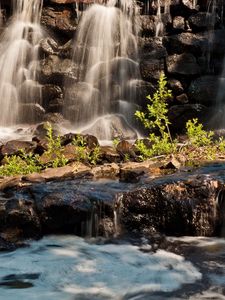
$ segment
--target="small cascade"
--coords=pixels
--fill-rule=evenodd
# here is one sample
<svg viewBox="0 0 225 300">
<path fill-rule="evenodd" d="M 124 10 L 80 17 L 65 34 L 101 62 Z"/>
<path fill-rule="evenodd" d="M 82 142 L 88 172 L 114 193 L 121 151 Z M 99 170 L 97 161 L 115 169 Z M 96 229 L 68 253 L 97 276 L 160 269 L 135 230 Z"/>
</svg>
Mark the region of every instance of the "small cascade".
<svg viewBox="0 0 225 300">
<path fill-rule="evenodd" d="M 164 36 L 165 28 L 165 24 L 171 23 L 172 21 L 170 13 L 170 10 L 171 0 L 164 0 L 163 3 L 162 3 L 162 0 L 157 0 L 157 15 L 156 32 L 156 37 L 160 37 Z M 162 10 L 162 5 L 163 4 L 163 13 Z"/>
<path fill-rule="evenodd" d="M 78 82 L 74 87 L 69 86 L 68 90 L 72 88 L 76 89 L 76 97 L 66 96 L 67 104 L 65 107 L 65 116 L 78 127 L 86 127 L 100 117 L 103 118 L 107 115 L 112 113 L 116 115 L 121 114 L 119 101 L 124 101 L 130 103 L 135 102 L 135 94 L 130 92 L 134 90 L 132 86 L 133 79 L 139 79 L 138 49 L 137 40 L 139 29 L 139 24 L 138 19 L 139 11 L 138 7 L 133 0 L 123 0 L 119 2 L 111 0 L 104 4 L 93 4 L 84 12 L 80 21 L 75 41 L 75 46 L 73 58 L 77 66 L 77 74 Z M 112 139 L 112 136 L 104 136 L 103 139 Z M 130 110 L 126 114 L 134 114 Z"/>
<path fill-rule="evenodd" d="M 41 100 L 41 87 L 35 82 L 37 61 L 38 59 L 38 43 L 42 35 L 40 24 L 40 19 L 42 7 L 42 0 L 13 0 L 13 16 L 11 22 L 5 30 L 0 38 L 0 104 L 1 108 L 0 121 L 0 126 L 9 126 L 23 121 L 23 117 L 27 114 L 31 115 L 23 108 L 22 110 L 21 104 L 34 103 Z M 29 115 L 29 121 L 31 118 Z"/>
</svg>

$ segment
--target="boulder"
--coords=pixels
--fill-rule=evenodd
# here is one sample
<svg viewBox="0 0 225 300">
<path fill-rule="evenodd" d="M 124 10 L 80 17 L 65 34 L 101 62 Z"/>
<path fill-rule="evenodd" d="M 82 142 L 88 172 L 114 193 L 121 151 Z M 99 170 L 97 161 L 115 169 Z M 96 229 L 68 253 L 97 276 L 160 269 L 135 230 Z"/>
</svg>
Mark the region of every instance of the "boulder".
<svg viewBox="0 0 225 300">
<path fill-rule="evenodd" d="M 48 6 L 49 7 L 44 7 L 42 11 L 41 24 L 48 29 L 50 29 L 54 32 L 69 36 L 69 37 L 73 37 L 77 27 L 77 22 L 76 15 L 75 11 L 69 9 L 69 8 L 62 6 L 56 6 L 52 7 Z"/>
<path fill-rule="evenodd" d="M 189 181 L 161 185 L 150 187 L 142 188 L 122 194 L 117 199 L 116 205 L 122 225 L 129 231 L 145 233 L 149 233 L 158 232 L 170 235 L 210 236 L 214 234 L 218 218 L 216 211 L 216 197 L 218 190 L 219 183 L 216 181 L 196 178 Z"/>
<path fill-rule="evenodd" d="M 77 81 L 77 69 L 78 67 L 72 60 L 68 59 L 62 59 L 55 55 L 51 55 L 46 58 L 40 61 L 40 64 L 37 71 L 38 77 L 40 82 L 49 84 L 53 84 L 61 86 L 62 87 L 66 80 L 68 83 L 73 83 Z"/>
<path fill-rule="evenodd" d="M 20 153 L 20 150 L 22 150 L 26 153 L 33 153 L 35 150 L 37 146 L 37 144 L 36 142 L 22 141 L 16 140 L 13 140 L 9 141 L 1 147 L 0 155 L 4 156 L 7 155 L 11 156 L 12 155 L 16 155 Z"/>
<path fill-rule="evenodd" d="M 163 39 L 163 44 L 164 46 L 170 54 L 175 54 L 173 53 L 181 54 L 185 52 L 190 53 L 191 53 L 196 56 L 199 56 L 203 54 L 207 51 L 208 47 L 208 36 L 204 34 L 195 34 L 188 32 L 184 32 L 184 33 L 168 36 L 164 36 Z"/>
<path fill-rule="evenodd" d="M 184 53 L 179 55 L 177 54 L 172 55 L 167 58 L 167 70 L 169 74 L 174 76 L 191 77 L 199 75 L 201 71 L 196 59 L 192 54 L 188 53 Z"/>
<path fill-rule="evenodd" d="M 206 75 L 208 76 L 202 76 L 192 81 L 187 93 L 189 98 L 194 102 L 202 104 L 202 105 L 211 106 L 215 105 L 217 97 L 219 85 L 219 78 L 216 76 L 210 76 Z"/>
<path fill-rule="evenodd" d="M 204 12 L 198 12 L 198 13 L 191 16 L 188 19 L 189 24 L 193 32 L 203 31 L 209 29 L 209 28 L 212 29 L 218 24 L 220 20 L 218 15 L 214 13 Z"/>
<path fill-rule="evenodd" d="M 142 60 L 140 63 L 140 71 L 142 79 L 146 81 L 151 81 L 155 82 L 159 80 L 160 76 L 161 73 L 164 72 L 164 63 L 165 65 L 164 59 L 150 59 L 148 60 Z"/>
<path fill-rule="evenodd" d="M 174 105 L 169 108 L 168 115 L 170 123 L 170 128 L 173 133 L 181 133 L 185 131 L 186 131 L 186 122 L 191 119 L 196 118 L 198 118 L 200 122 L 206 124 L 210 118 L 211 114 L 211 110 L 204 106 L 200 104 L 181 104 L 179 105 Z"/>
<path fill-rule="evenodd" d="M 5 221 L 5 227 L 18 230 L 19 228 L 19 232 L 20 238 L 31 238 L 29 237 L 35 238 L 40 237 L 41 231 L 41 226 L 40 221 L 38 215 L 36 211 L 35 203 L 31 200 L 21 199 L 13 199 L 6 202 Z"/>
</svg>

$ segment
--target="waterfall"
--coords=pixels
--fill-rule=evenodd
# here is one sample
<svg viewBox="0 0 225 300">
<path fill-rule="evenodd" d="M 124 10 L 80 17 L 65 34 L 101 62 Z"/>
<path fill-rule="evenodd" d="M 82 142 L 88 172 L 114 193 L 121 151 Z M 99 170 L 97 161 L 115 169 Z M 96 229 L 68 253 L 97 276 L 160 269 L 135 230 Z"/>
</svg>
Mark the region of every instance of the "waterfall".
<svg viewBox="0 0 225 300">
<path fill-rule="evenodd" d="M 139 78 L 138 50 L 137 41 L 139 28 L 138 17 L 139 12 L 138 7 L 133 0 L 122 0 L 119 2 L 111 0 L 104 4 L 93 4 L 82 15 L 79 25 L 75 41 L 75 45 L 73 58 L 78 66 L 77 76 L 78 82 L 74 88 L 76 91 L 76 95 L 72 97 L 67 93 L 66 100 L 67 118 L 74 122 L 76 126 L 84 126 L 93 122 L 99 118 L 103 118 L 112 113 L 121 114 L 120 107 L 121 100 L 131 105 L 135 100 L 135 93 L 131 83 Z M 132 113 L 129 107 L 124 117 L 126 118 Z M 102 137 L 106 139 L 112 138 L 109 136 Z M 70 105 L 75 108 L 70 110 Z"/>
<path fill-rule="evenodd" d="M 37 60 L 38 58 L 38 43 L 42 35 L 40 23 L 42 4 L 42 0 L 13 0 L 13 14 L 12 19 L 0 38 L 0 104 L 1 108 L 0 121 L 0 125 L 3 126 L 13 125 L 23 120 L 23 111 L 21 108 L 21 103 L 34 103 L 38 97 L 40 101 L 40 94 L 41 89 L 35 81 Z"/>
<path fill-rule="evenodd" d="M 166 23 L 172 22 L 171 16 L 170 14 L 170 10 L 171 0 L 164 0 L 164 1 L 162 4 L 162 0 L 158 0 L 157 5 L 157 15 L 156 32 L 156 37 L 159 37 L 164 35 L 164 27 Z M 164 12 L 162 14 L 161 9 L 161 5 L 163 4 L 164 8 Z"/>
</svg>

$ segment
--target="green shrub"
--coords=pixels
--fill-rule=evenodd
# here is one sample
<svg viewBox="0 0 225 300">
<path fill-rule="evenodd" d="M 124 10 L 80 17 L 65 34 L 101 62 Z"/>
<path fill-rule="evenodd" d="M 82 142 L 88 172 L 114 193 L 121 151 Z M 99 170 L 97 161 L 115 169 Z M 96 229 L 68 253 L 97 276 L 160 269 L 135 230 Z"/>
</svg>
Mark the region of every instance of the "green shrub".
<svg viewBox="0 0 225 300">
<path fill-rule="evenodd" d="M 214 133 L 211 131 L 208 132 L 203 129 L 203 125 L 202 124 L 198 122 L 198 118 L 193 118 L 195 119 L 189 120 L 186 124 L 186 126 L 188 138 L 191 144 L 192 145 L 197 147 L 208 146 L 212 145 L 213 141 L 212 140 L 213 135 L 214 137 Z"/>
<path fill-rule="evenodd" d="M 153 156 L 172 153 L 176 150 L 176 141 L 173 141 L 170 133 L 169 126 L 170 123 L 168 117 L 168 105 L 167 100 L 172 98 L 172 92 L 166 86 L 167 83 L 165 75 L 161 72 L 160 78 L 158 82 L 158 87 L 157 91 L 152 96 L 146 96 L 150 103 L 147 104 L 147 113 L 140 111 L 136 111 L 135 116 L 141 121 L 145 128 L 158 131 L 159 135 L 152 133 L 148 136 L 151 143 L 151 148 L 146 147 L 146 145 L 141 141 L 136 144 L 137 149 L 141 152 L 140 159 L 145 159 Z"/>
<path fill-rule="evenodd" d="M 49 167 L 53 167 L 53 168 L 65 166 L 68 162 L 63 153 L 64 149 L 65 148 L 61 146 L 61 140 L 60 136 L 56 136 L 53 134 L 53 130 L 52 125 L 48 122 L 46 122 L 45 127 L 46 131 L 47 131 L 46 135 L 47 143 L 47 151 L 45 151 L 45 153 L 48 157 L 50 161 L 48 165 Z"/>
<path fill-rule="evenodd" d="M 0 167 L 0 176 L 4 176 L 27 175 L 28 174 L 36 172 L 40 172 L 42 168 L 40 164 L 39 163 L 39 155 L 27 154 L 22 150 L 19 151 L 21 151 L 20 156 L 15 155 L 9 156 L 5 156 L 5 164 L 1 166 Z"/>
</svg>

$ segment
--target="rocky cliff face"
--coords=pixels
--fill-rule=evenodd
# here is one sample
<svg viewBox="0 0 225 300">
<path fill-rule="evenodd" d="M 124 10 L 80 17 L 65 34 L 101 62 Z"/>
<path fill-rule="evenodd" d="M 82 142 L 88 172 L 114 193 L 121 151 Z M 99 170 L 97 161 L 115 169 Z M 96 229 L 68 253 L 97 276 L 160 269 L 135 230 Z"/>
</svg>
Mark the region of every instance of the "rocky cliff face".
<svg viewBox="0 0 225 300">
<path fill-rule="evenodd" d="M 225 48 L 225 32 L 224 25 L 225 21 L 222 12 L 225 6 L 222 0 L 212 1 L 207 6 L 207 1 L 181 0 L 162 0 L 159 8 L 156 1 L 140 1 L 140 21 L 141 27 L 139 40 L 140 70 L 142 81 L 137 81 L 136 91 L 137 95 L 136 104 L 145 107 L 145 96 L 154 91 L 160 72 L 164 71 L 168 79 L 169 86 L 173 90 L 174 98 L 171 102 L 169 115 L 172 123 L 176 124 L 174 130 L 181 131 L 186 121 L 192 117 L 199 117 L 201 121 L 208 121 L 216 102 L 220 75 L 222 71 Z M 42 105 L 46 113 L 62 113 L 65 94 L 65 81 L 75 85 L 77 81 L 76 74 L 77 66 L 72 59 L 73 40 L 83 10 L 92 2 L 88 0 L 77 2 L 73 0 L 44 0 L 41 22 L 45 32 L 45 37 L 40 43 L 40 64 L 38 70 L 38 81 L 43 84 L 42 93 Z M 9 1 L 1 0 L 1 19 L 3 29 L 10 19 L 11 11 Z M 37 119 L 44 119 L 43 112 L 38 111 Z M 76 93 L 76 88 L 70 92 Z"/>
</svg>

